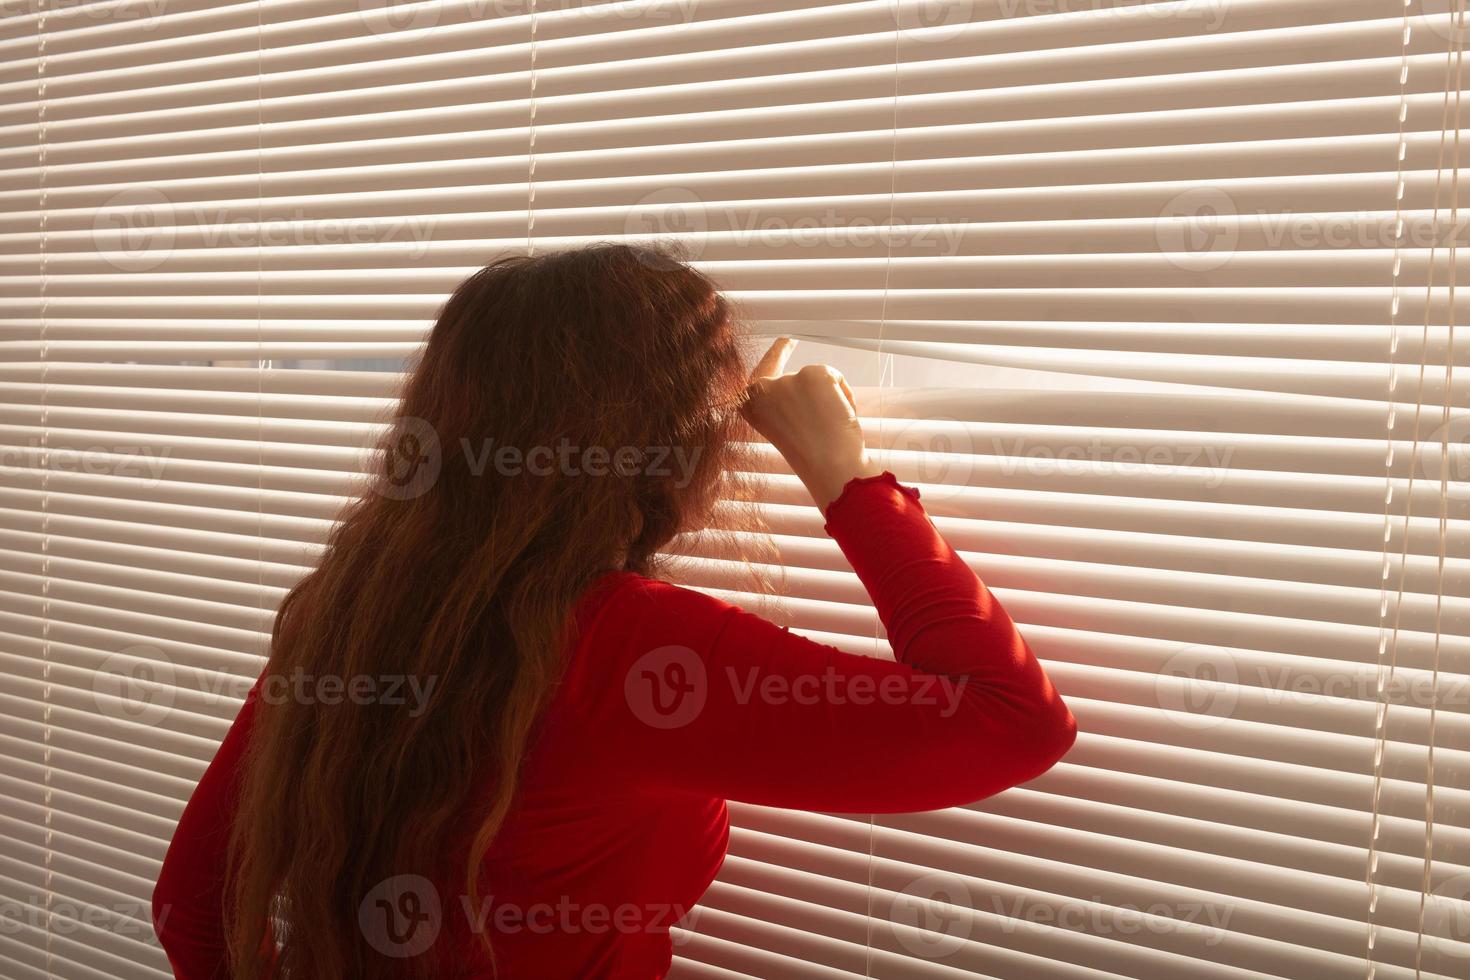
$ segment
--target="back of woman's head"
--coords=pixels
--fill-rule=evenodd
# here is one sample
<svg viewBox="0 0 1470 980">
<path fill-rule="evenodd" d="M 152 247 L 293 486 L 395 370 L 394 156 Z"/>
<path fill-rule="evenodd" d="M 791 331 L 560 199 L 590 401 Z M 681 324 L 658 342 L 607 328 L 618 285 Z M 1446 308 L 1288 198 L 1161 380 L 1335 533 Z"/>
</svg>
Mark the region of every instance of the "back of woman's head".
<svg viewBox="0 0 1470 980">
<path fill-rule="evenodd" d="M 743 376 L 739 345 L 725 302 L 703 275 L 657 251 L 613 244 L 494 263 L 467 279 L 448 300 L 409 379 L 369 484 L 334 531 L 319 566 L 290 593 L 277 616 L 268 675 L 405 680 L 402 689 L 426 692 L 426 703 L 387 703 L 358 697 L 327 707 L 310 698 L 263 698 L 258 705 L 231 844 L 229 938 L 235 977 L 322 978 L 431 975 L 430 958 L 383 957 L 359 923 L 359 907 L 374 886 L 397 875 L 416 874 L 475 896 L 479 863 L 512 803 L 518 764 L 563 663 L 573 604 L 601 572 L 618 568 L 648 573 L 659 548 L 705 521 L 726 473 L 736 469 Z M 469 857 L 449 868 L 446 844 L 460 830 L 472 788 L 487 779 L 494 790 L 485 811 L 474 813 Z"/>
<path fill-rule="evenodd" d="M 412 449 L 416 430 L 436 434 L 443 472 L 415 475 L 412 459 L 398 458 L 397 480 L 435 479 L 440 485 L 429 506 L 481 506 L 491 496 L 515 501 L 523 522 L 553 510 L 583 526 L 577 539 L 584 556 L 607 561 L 613 548 L 626 544 L 635 568 L 682 526 L 698 519 L 723 462 L 743 384 L 738 346 L 726 303 L 702 275 L 656 251 L 604 245 L 493 264 L 464 282 L 447 304 L 404 395 L 398 447 Z M 614 540 L 632 528 L 638 533 L 628 542 Z"/>
</svg>

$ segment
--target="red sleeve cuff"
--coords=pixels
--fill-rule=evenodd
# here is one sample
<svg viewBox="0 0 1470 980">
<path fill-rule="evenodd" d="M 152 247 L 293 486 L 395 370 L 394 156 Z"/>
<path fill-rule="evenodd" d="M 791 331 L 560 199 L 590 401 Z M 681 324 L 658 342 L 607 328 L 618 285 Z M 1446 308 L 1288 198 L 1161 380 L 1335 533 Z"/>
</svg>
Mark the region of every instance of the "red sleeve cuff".
<svg viewBox="0 0 1470 980">
<path fill-rule="evenodd" d="M 828 504 L 825 512 L 826 522 L 824 529 L 829 535 L 833 535 L 833 524 L 840 525 L 851 517 L 859 517 L 862 509 L 861 499 L 875 492 L 884 493 L 898 492 L 917 502 L 921 497 L 917 488 L 899 483 L 892 472 L 886 470 L 877 475 L 865 477 L 855 477 L 846 483 L 838 497 Z"/>
</svg>

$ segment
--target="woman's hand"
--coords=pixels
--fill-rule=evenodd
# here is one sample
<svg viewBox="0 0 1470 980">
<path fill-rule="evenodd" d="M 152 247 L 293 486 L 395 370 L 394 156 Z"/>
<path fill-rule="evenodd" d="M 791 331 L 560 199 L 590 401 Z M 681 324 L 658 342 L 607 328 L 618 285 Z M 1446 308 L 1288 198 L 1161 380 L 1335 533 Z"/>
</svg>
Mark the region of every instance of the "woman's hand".
<svg viewBox="0 0 1470 980">
<path fill-rule="evenodd" d="M 827 365 L 810 365 L 793 374 L 782 373 L 796 343 L 788 338 L 779 338 L 756 365 L 742 410 L 745 419 L 780 452 L 823 511 L 839 496 L 846 483 L 853 478 L 877 475 L 881 470 L 868 456 L 857 417 L 852 392 L 840 372 Z"/>
</svg>

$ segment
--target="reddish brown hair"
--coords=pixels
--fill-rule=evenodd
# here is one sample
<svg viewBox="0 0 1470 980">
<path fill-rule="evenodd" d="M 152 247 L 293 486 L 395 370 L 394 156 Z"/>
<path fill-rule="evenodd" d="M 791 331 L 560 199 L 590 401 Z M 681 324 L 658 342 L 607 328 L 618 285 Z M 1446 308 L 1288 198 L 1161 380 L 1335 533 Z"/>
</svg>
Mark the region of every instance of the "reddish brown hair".
<svg viewBox="0 0 1470 980">
<path fill-rule="evenodd" d="M 369 489 L 344 513 L 319 566 L 286 597 L 276 620 L 267 674 L 434 678 L 427 711 L 373 704 L 259 703 L 231 841 L 227 925 L 233 976 L 326 980 L 433 975 L 432 957 L 390 960 L 373 951 L 358 926 L 358 906 L 379 881 L 410 872 L 463 888 L 473 900 L 483 855 L 514 802 L 518 767 L 562 665 L 572 606 L 598 574 L 615 568 L 653 574 L 657 552 L 679 532 L 701 526 L 738 460 L 738 403 L 745 386 L 739 346 L 726 303 L 704 276 L 658 251 L 603 245 L 494 263 L 467 279 L 449 299 L 408 382 Z M 693 467 L 614 467 L 608 475 L 498 466 L 493 452 L 507 446 L 522 453 L 567 443 L 578 448 L 677 447 Z M 476 784 L 488 777 L 495 786 L 463 867 L 446 867 L 445 842 L 454 837 Z"/>
</svg>

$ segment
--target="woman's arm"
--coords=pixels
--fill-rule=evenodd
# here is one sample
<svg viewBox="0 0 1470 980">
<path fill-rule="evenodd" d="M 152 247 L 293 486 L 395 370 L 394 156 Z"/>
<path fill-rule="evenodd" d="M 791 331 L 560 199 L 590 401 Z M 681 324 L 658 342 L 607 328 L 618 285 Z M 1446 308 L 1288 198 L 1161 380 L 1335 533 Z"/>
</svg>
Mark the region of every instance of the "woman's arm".
<svg viewBox="0 0 1470 980">
<path fill-rule="evenodd" d="M 593 656 L 619 651 L 598 686 L 622 696 L 603 697 L 595 723 L 621 751 L 630 779 L 763 805 L 846 812 L 904 812 L 966 804 L 1033 778 L 1052 766 L 1073 744 L 1076 723 L 1002 607 L 929 522 L 913 491 L 886 474 L 853 480 L 827 511 L 827 526 L 868 590 L 895 651 L 897 662 L 859 656 L 808 640 L 710 596 L 655 582 L 614 594 L 594 624 L 587 648 Z"/>
<path fill-rule="evenodd" d="M 255 712 L 259 685 L 258 680 L 185 808 L 171 841 L 151 900 L 155 930 L 178 980 L 225 980 L 228 976 L 225 939 L 222 928 L 225 868 L 240 771 Z"/>
<path fill-rule="evenodd" d="M 581 701 L 610 735 L 604 744 L 634 746 L 631 777 L 742 801 L 797 808 L 862 812 L 923 810 L 968 803 L 1035 777 L 1057 762 L 1075 740 L 1075 722 L 1003 608 L 939 534 L 918 503 L 918 493 L 878 470 L 868 455 L 851 390 L 838 372 L 821 364 L 784 374 L 794 342 L 778 339 L 755 367 L 743 414 L 778 449 L 828 518 L 826 528 L 850 560 L 886 628 L 898 662 L 861 657 L 809 641 L 715 599 L 685 589 L 654 585 L 612 598 L 597 622 L 593 648 L 621 653 L 593 668 L 624 697 L 611 699 L 594 689 Z"/>
</svg>

